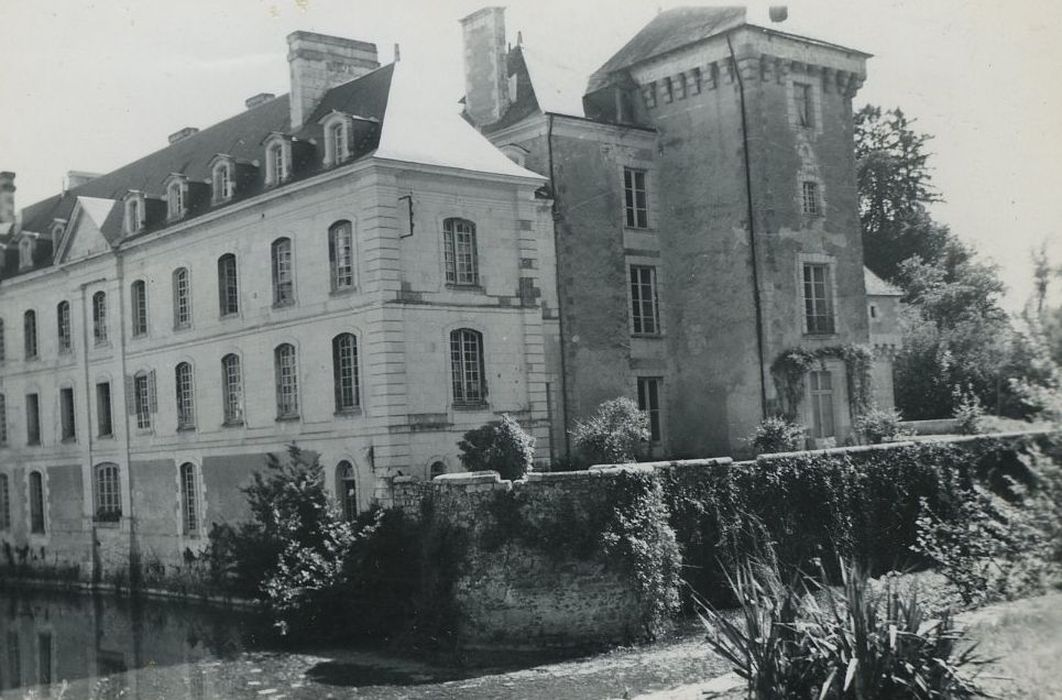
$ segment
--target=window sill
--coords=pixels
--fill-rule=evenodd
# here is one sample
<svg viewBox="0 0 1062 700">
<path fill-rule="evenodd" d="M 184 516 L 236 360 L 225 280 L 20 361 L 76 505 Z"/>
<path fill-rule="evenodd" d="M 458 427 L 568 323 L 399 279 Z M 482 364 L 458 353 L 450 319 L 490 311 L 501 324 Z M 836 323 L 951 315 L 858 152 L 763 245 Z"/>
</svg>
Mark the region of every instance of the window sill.
<svg viewBox="0 0 1062 700">
<path fill-rule="evenodd" d="M 631 226 L 624 223 L 623 228 L 625 231 L 629 231 L 643 233 L 655 233 L 656 231 L 655 227 L 651 226 L 640 227 L 638 226 Z"/>
<path fill-rule="evenodd" d="M 357 287 L 353 285 L 348 286 L 338 287 L 333 287 L 330 291 L 330 296 L 342 296 L 349 295 L 353 294 L 357 292 Z"/>
<path fill-rule="evenodd" d="M 63 437 L 60 442 L 63 444 L 76 444 L 77 440 L 75 436 L 69 437 Z"/>
<path fill-rule="evenodd" d="M 117 529 L 121 527 L 121 516 L 116 519 L 102 519 L 98 516 L 93 516 L 93 522 L 98 528 L 113 529 Z"/>
<path fill-rule="evenodd" d="M 362 414 L 362 409 L 359 407 L 355 407 L 351 408 L 346 408 L 338 410 L 334 412 L 334 417 L 347 418 L 360 417 Z"/>
<path fill-rule="evenodd" d="M 485 293 L 485 290 L 483 286 L 479 284 L 462 284 L 447 282 L 445 286 L 448 289 L 455 291 L 460 291 L 478 293 Z"/>
<path fill-rule="evenodd" d="M 245 424 L 243 420 L 232 420 L 230 421 L 223 421 L 221 428 L 242 428 Z"/>
<path fill-rule="evenodd" d="M 140 340 L 148 337 L 148 333 L 145 331 L 141 332 L 134 332 L 131 337 L 132 340 Z"/>
<path fill-rule="evenodd" d="M 28 441 L 26 444 L 27 447 L 41 447 L 42 443 L 38 440 L 39 441 Z"/>
<path fill-rule="evenodd" d="M 632 332 L 631 335 L 632 338 L 647 339 L 657 339 L 661 340 L 665 338 L 663 333 L 646 333 Z"/>
<path fill-rule="evenodd" d="M 175 325 L 173 328 L 174 333 L 186 331 L 191 329 L 191 324 L 185 324 L 181 325 Z"/>
<path fill-rule="evenodd" d="M 813 339 L 817 338 L 822 339 L 828 339 L 837 337 L 840 334 L 836 331 L 825 332 L 817 331 L 807 331 L 803 333 L 804 337 Z"/>
<path fill-rule="evenodd" d="M 452 408 L 456 411 L 480 411 L 489 410 L 489 403 L 485 401 L 481 402 L 457 403 L 452 404 Z"/>
<path fill-rule="evenodd" d="M 195 425 L 178 425 L 177 429 L 176 429 L 178 433 L 194 433 L 197 429 Z"/>
<path fill-rule="evenodd" d="M 116 436 L 112 433 L 102 434 L 98 435 L 96 439 L 103 440 L 114 440 Z"/>
<path fill-rule="evenodd" d="M 275 302 L 271 305 L 273 310 L 279 310 L 293 308 L 295 305 L 295 300 L 280 302 Z"/>
<path fill-rule="evenodd" d="M 275 420 L 277 422 L 297 422 L 302 419 L 299 414 L 293 414 L 289 415 L 281 415 L 276 417 Z"/>
<path fill-rule="evenodd" d="M 240 313 L 238 310 L 220 314 L 219 320 L 226 321 L 240 318 Z"/>
<path fill-rule="evenodd" d="M 109 348 L 111 347 L 111 342 L 106 339 L 101 340 L 95 340 L 93 345 L 94 349 L 98 349 Z"/>
</svg>

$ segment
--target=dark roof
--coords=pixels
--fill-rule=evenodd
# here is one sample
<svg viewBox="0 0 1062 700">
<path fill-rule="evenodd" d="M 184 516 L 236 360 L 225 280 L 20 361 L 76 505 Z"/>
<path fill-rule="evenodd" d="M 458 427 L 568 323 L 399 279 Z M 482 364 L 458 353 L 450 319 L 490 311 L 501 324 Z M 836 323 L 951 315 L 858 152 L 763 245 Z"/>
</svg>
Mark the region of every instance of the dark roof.
<svg viewBox="0 0 1062 700">
<path fill-rule="evenodd" d="M 591 76 L 588 92 L 593 92 L 605 86 L 612 74 L 653 57 L 705 39 L 746 23 L 746 8 L 742 6 L 721 6 L 717 7 L 680 7 L 661 12 Z"/>
<path fill-rule="evenodd" d="M 263 159 L 262 143 L 272 132 L 290 133 L 289 95 L 283 95 L 243 112 L 77 187 L 26 207 L 22 211 L 22 230 L 45 234 L 49 232 L 54 218 L 69 219 L 78 196 L 121 200 L 129 190 L 139 190 L 150 196 L 162 196 L 164 182 L 172 173 L 183 173 L 191 182 L 207 182 L 211 177 L 209 165 L 217 154 L 227 154 L 240 163 L 249 163 Z M 316 122 L 335 110 L 375 120 L 355 125 L 354 157 L 358 158 L 375 150 L 385 114 L 394 64 L 383 67 L 328 91 L 305 125 L 292 136 L 304 143 L 316 138 L 320 144 L 321 126 Z M 302 170 L 296 162 L 293 179 L 310 176 L 324 169 L 319 154 L 303 163 Z M 263 177 L 260 172 L 258 177 L 238 191 L 233 201 L 240 201 L 263 190 Z M 3 277 L 12 276 L 10 248 L 6 263 L 1 265 Z M 121 226 L 121 216 L 111 215 L 104 227 Z M 208 207 L 190 213 L 189 218 L 212 209 Z M 167 224 L 160 222 L 147 230 L 162 228 Z M 36 267 L 50 264 L 50 258 L 40 262 Z M 17 269 L 17 250 L 14 254 Z"/>
</svg>

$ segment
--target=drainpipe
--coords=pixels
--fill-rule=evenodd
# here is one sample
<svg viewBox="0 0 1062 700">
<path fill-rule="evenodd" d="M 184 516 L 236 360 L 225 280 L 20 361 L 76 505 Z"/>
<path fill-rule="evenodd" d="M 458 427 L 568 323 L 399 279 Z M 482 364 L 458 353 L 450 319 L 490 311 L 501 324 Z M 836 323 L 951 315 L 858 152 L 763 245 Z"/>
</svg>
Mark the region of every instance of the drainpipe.
<svg viewBox="0 0 1062 700">
<path fill-rule="evenodd" d="M 567 459 L 571 458 L 568 428 L 570 417 L 567 387 L 566 350 L 563 309 L 563 299 L 561 287 L 561 269 L 559 264 L 556 267 L 555 284 L 557 299 L 558 323 L 558 335 L 560 354 L 560 387 L 563 416 L 562 435 L 564 454 Z M 552 190 L 553 202 L 552 206 L 555 252 L 555 258 L 559 263 L 560 255 L 559 233 L 557 224 L 558 202 L 558 195 L 555 180 L 552 138 L 554 122 L 554 115 L 547 112 L 547 145 L 550 185 Z"/>
<path fill-rule="evenodd" d="M 117 316 L 119 324 L 118 339 L 119 337 L 120 383 L 121 394 L 123 399 L 125 431 L 125 460 L 127 467 L 127 479 L 129 498 L 129 513 L 127 517 L 129 526 L 130 586 L 134 586 L 133 573 L 134 562 L 139 567 L 139 551 L 136 535 L 136 519 L 134 511 L 134 476 L 131 458 L 131 423 L 129 409 L 124 403 L 128 398 L 125 389 L 127 370 L 126 328 L 125 313 L 126 306 L 124 294 L 127 287 L 124 281 L 124 257 L 116 252 L 116 275 L 118 286 L 118 311 Z M 112 386 L 112 423 L 113 421 L 114 391 Z"/>
<path fill-rule="evenodd" d="M 759 267 L 756 240 L 748 128 L 745 90 L 743 80 L 731 40 L 731 32 L 727 32 L 726 38 L 731 60 L 733 64 L 739 88 L 741 122 L 743 146 L 746 197 L 753 292 L 756 326 L 757 351 L 759 364 L 759 374 L 761 409 L 761 418 L 767 418 L 767 390 L 764 334 L 762 304 L 759 277 Z"/>
<path fill-rule="evenodd" d="M 86 295 L 86 287 L 106 281 L 106 278 L 98 278 L 79 285 L 79 302 L 80 306 L 82 334 L 80 357 L 84 383 L 84 391 L 87 421 L 85 426 L 86 440 L 86 455 L 88 467 L 89 493 L 91 551 L 93 566 L 92 579 L 95 584 L 100 573 L 98 563 L 96 522 L 92 509 L 95 505 L 94 496 L 94 467 L 93 450 L 94 445 L 92 430 L 91 383 L 89 367 L 89 330 L 90 320 L 87 308 Z"/>
</svg>

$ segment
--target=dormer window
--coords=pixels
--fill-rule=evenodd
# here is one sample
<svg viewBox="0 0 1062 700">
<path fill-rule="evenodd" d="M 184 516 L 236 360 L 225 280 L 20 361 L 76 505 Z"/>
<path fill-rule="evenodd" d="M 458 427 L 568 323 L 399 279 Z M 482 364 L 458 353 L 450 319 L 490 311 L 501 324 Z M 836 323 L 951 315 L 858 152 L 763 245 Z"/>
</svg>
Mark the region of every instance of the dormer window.
<svg viewBox="0 0 1062 700">
<path fill-rule="evenodd" d="M 33 257 L 35 246 L 34 239 L 25 236 L 19 243 L 19 269 L 23 270 L 33 266 Z"/>
<path fill-rule="evenodd" d="M 290 145 L 280 134 L 270 137 L 266 142 L 266 186 L 274 186 L 285 182 L 290 176 Z"/>
<path fill-rule="evenodd" d="M 175 221 L 184 218 L 187 212 L 187 181 L 185 177 L 181 175 L 173 175 L 166 186 L 167 218 L 168 221 Z"/>
<path fill-rule="evenodd" d="M 212 203 L 217 204 L 227 201 L 232 198 L 234 190 L 233 183 L 233 167 L 231 163 L 225 160 L 221 160 L 215 164 L 212 170 Z"/>
<path fill-rule="evenodd" d="M 56 219 L 53 224 L 51 230 L 51 238 L 54 244 L 58 244 L 62 237 L 65 227 L 65 221 L 58 219 Z"/>
<path fill-rule="evenodd" d="M 334 112 L 322 120 L 325 139 L 324 165 L 333 166 L 344 162 L 350 158 L 350 117 L 338 112 Z"/>
<path fill-rule="evenodd" d="M 126 200 L 125 205 L 124 227 L 127 234 L 133 234 L 138 232 L 143 228 L 144 222 L 144 214 L 145 208 L 143 194 L 134 192 L 130 194 Z"/>
</svg>

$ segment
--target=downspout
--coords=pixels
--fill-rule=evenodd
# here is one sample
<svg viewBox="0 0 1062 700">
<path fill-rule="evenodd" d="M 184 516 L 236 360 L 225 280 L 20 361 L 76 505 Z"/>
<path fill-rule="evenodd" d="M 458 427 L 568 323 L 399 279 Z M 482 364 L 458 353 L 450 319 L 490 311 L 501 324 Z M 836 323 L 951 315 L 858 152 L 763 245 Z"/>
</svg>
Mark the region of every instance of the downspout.
<svg viewBox="0 0 1062 700">
<path fill-rule="evenodd" d="M 136 517 L 134 511 L 134 472 L 131 457 L 131 423 L 129 409 L 125 402 L 129 398 L 125 389 L 127 373 L 127 364 L 125 306 L 124 294 L 127 287 L 124 281 L 124 257 L 116 252 L 116 274 L 118 285 L 118 293 L 119 351 L 121 378 L 121 394 L 123 398 L 125 430 L 125 459 L 127 467 L 127 480 L 129 496 L 129 506 L 130 576 L 131 587 L 139 584 L 139 548 L 136 536 Z M 112 422 L 113 420 L 114 390 L 112 386 Z"/>
<path fill-rule="evenodd" d="M 756 240 L 749 143 L 745 89 L 740 69 L 736 58 L 731 39 L 731 32 L 727 32 L 726 38 L 731 60 L 739 87 L 740 107 L 746 191 L 746 199 L 753 288 L 753 299 L 755 312 L 757 349 L 759 364 L 759 375 L 761 406 L 761 417 L 767 418 L 767 389 L 762 304 L 759 277 L 759 267 Z"/>
<path fill-rule="evenodd" d="M 80 307 L 82 335 L 80 357 L 84 383 L 84 390 L 87 422 L 84 428 L 86 436 L 89 489 L 90 526 L 89 531 L 91 539 L 91 559 L 93 563 L 92 579 L 95 584 L 100 574 L 98 563 L 99 559 L 97 551 L 97 527 L 95 517 L 95 491 L 92 426 L 91 385 L 89 366 L 89 318 L 86 300 L 86 290 L 88 286 L 106 281 L 106 277 L 79 284 L 79 303 Z"/>
<path fill-rule="evenodd" d="M 558 327 L 558 338 L 560 354 L 560 382 L 561 406 L 563 414 L 562 435 L 565 459 L 571 458 L 568 428 L 570 417 L 568 400 L 565 338 L 563 308 L 563 299 L 561 287 L 560 252 L 559 235 L 557 223 L 558 206 L 557 191 L 555 180 L 552 140 L 554 117 L 553 113 L 547 113 L 547 145 L 550 185 L 553 199 L 552 212 L 555 250 L 553 255 L 558 262 L 555 266 L 555 287 L 557 299 Z"/>
</svg>

